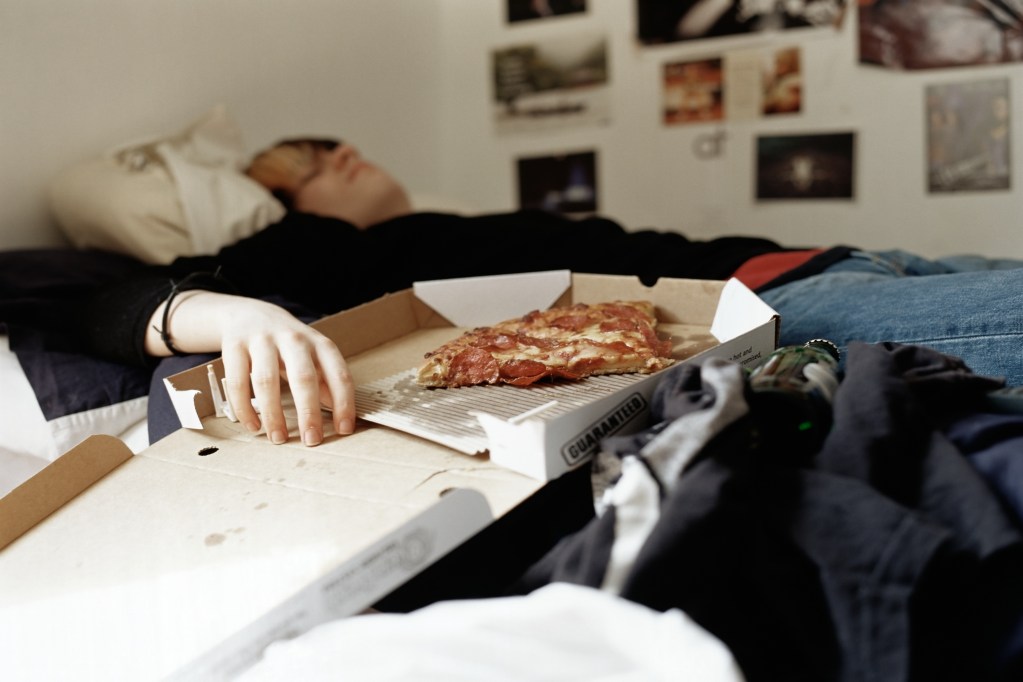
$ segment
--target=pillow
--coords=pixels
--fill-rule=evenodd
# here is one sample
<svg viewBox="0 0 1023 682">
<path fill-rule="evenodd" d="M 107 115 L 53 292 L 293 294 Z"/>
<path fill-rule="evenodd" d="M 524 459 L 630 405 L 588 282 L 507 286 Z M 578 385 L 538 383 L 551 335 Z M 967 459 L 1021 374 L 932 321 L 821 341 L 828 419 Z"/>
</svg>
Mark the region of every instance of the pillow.
<svg viewBox="0 0 1023 682">
<path fill-rule="evenodd" d="M 265 188 L 242 173 L 245 157 L 239 129 L 222 104 L 179 132 L 119 147 L 68 168 L 54 177 L 49 189 L 49 202 L 54 218 L 71 243 L 80 249 L 99 249 L 130 255 L 148 263 L 166 263 L 178 256 L 213 254 L 224 246 L 251 235 L 284 216 L 285 209 Z"/>
</svg>

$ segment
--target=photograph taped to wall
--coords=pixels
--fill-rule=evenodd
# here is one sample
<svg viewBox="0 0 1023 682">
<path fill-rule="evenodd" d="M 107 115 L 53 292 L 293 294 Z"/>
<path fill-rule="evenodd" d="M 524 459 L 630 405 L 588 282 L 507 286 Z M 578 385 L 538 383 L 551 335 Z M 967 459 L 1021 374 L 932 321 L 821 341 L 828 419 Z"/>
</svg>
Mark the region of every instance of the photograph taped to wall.
<svg viewBox="0 0 1023 682">
<path fill-rule="evenodd" d="M 802 113 L 803 83 L 800 47 L 790 46 L 785 48 L 733 50 L 717 57 L 667 62 L 663 68 L 663 121 L 665 125 L 674 125 L 726 120 L 754 120 L 762 116 Z"/>
<path fill-rule="evenodd" d="M 896 69 L 923 69 L 1016 62 L 1023 61 L 1023 0 L 985 0 L 969 3 L 958 0 L 931 0 L 927 2 L 906 2 L 899 0 L 859 0 L 859 62 Z"/>
<path fill-rule="evenodd" d="M 1011 184 L 1010 147 L 1010 87 L 1008 77 L 990 80 L 929 85 L 925 93 L 928 149 L 928 190 L 932 193 L 985 190 L 1007 190 Z"/>
<path fill-rule="evenodd" d="M 585 12 L 587 8 L 587 0 L 507 0 L 507 19 L 508 23 L 554 17 Z"/>
<path fill-rule="evenodd" d="M 788 0 L 782 3 L 771 0 L 637 0 L 637 37 L 641 44 L 652 45 L 797 28 L 841 27 L 846 11 L 846 0 Z"/>
<path fill-rule="evenodd" d="M 664 105 L 663 118 L 665 125 L 671 125 L 722 120 L 724 116 L 724 97 L 723 58 L 715 58 L 664 63 L 663 100 Z"/>
<path fill-rule="evenodd" d="M 855 159 L 855 133 L 850 132 L 791 135 L 763 135 L 756 138 L 756 200 L 835 199 L 852 199 L 854 195 Z"/>
<path fill-rule="evenodd" d="M 492 54 L 495 126 L 498 133 L 509 133 L 577 127 L 583 124 L 607 124 L 610 119 L 610 100 L 607 38 L 603 35 L 584 34 L 572 36 L 562 36 L 542 42 L 495 49 Z"/>
<path fill-rule="evenodd" d="M 519 158 L 517 164 L 519 207 L 523 209 L 537 209 L 566 214 L 593 213 L 598 210 L 597 158 L 595 150 L 553 155 Z"/>
<path fill-rule="evenodd" d="M 802 109 L 803 91 L 803 80 L 800 48 L 796 46 L 774 49 L 765 62 L 763 70 L 763 93 L 762 112 L 765 116 L 800 113 Z"/>
</svg>

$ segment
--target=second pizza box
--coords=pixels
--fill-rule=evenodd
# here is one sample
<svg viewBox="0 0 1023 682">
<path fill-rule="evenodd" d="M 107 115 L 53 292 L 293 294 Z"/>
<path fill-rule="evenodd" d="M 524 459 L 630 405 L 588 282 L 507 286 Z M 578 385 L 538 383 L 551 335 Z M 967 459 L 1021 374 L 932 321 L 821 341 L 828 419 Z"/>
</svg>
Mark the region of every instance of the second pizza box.
<svg viewBox="0 0 1023 682">
<path fill-rule="evenodd" d="M 274 447 L 227 420 L 215 420 L 203 430 L 178 430 L 135 455 L 113 436 L 91 436 L 0 499 L 0 635 L 4 679 L 88 682 L 131 680 L 226 682 L 256 662 L 270 643 L 297 635 L 325 621 L 356 615 L 528 499 L 545 484 L 478 458 L 474 459 L 422 439 L 370 424 L 351 436 L 307 449 L 297 440 Z"/>
<path fill-rule="evenodd" d="M 488 456 L 490 461 L 539 480 L 551 480 L 591 459 L 604 437 L 637 431 L 647 425 L 650 397 L 664 373 L 598 376 L 575 382 L 540 383 L 530 386 L 475 386 L 452 389 L 427 389 L 415 384 L 415 372 L 426 353 L 470 328 L 494 323 L 553 306 L 616 300 L 650 300 L 656 305 L 660 333 L 671 338 L 680 363 L 711 355 L 753 366 L 777 346 L 778 314 L 738 280 L 720 281 L 663 278 L 650 287 L 633 277 L 551 271 L 547 272 L 431 281 L 323 319 L 314 325 L 337 343 L 347 360 L 356 383 L 357 411 L 361 419 L 435 442 L 467 455 Z M 211 370 L 218 380 L 224 373 L 219 362 L 170 377 L 166 382 L 183 426 L 200 430 L 216 413 L 215 401 L 222 395 L 208 376 Z"/>
</svg>

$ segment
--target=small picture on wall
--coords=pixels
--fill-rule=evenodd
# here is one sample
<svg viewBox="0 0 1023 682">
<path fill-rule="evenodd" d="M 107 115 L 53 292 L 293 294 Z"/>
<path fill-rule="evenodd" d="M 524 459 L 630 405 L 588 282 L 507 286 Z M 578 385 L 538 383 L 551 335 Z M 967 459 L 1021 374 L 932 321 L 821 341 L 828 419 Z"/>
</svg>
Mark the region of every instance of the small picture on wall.
<svg viewBox="0 0 1023 682">
<path fill-rule="evenodd" d="M 792 114 L 802 112 L 803 84 L 801 61 L 801 52 L 799 47 L 794 46 L 774 50 L 765 61 L 763 72 L 763 90 L 762 113 L 767 116 L 779 114 Z"/>
<path fill-rule="evenodd" d="M 593 213 L 598 210 L 598 196 L 596 151 L 584 151 L 543 156 L 521 158 L 517 160 L 517 168 L 519 207 L 523 209 L 537 209 L 566 214 Z"/>
<path fill-rule="evenodd" d="M 756 0 L 637 0 L 637 36 L 640 44 L 651 45 L 796 28 L 821 27 L 837 27 L 841 25 L 846 9 L 846 0 L 787 0 L 783 2 Z"/>
<path fill-rule="evenodd" d="M 961 0 L 930 0 L 926 2 L 907 2 L 903 0 L 858 0 L 859 62 L 895 69 L 926 69 L 1023 61 L 1023 3 L 1018 0 L 1001 0 L 965 3 Z"/>
<path fill-rule="evenodd" d="M 586 12 L 587 0 L 507 0 L 507 22 L 512 23 L 530 20 L 540 19 L 569 14 Z"/>
<path fill-rule="evenodd" d="M 793 46 L 784 48 L 731 50 L 718 57 L 665 63 L 663 74 L 663 121 L 666 126 L 724 120 L 747 121 L 769 116 L 801 113 L 803 106 L 803 81 L 800 47 Z"/>
<path fill-rule="evenodd" d="M 724 119 L 724 104 L 722 58 L 714 58 L 691 61 L 665 63 L 664 68 L 663 100 L 664 106 L 664 124 L 670 125 L 699 122 L 718 121 Z"/>
<path fill-rule="evenodd" d="M 855 168 L 854 160 L 855 132 L 841 132 L 794 135 L 763 135 L 756 138 L 756 200 L 829 199 L 853 199 Z"/>
<path fill-rule="evenodd" d="M 602 35 L 559 36 L 546 42 L 518 45 L 494 50 L 492 56 L 495 128 L 498 133 L 513 133 L 573 127 L 588 124 L 607 124 L 610 119 L 610 105 L 607 39 Z"/>
<path fill-rule="evenodd" d="M 927 123 L 928 189 L 931 193 L 1009 189 L 1011 184 L 1010 147 L 1010 87 L 1008 77 L 990 80 L 931 85 L 926 88 L 925 96 Z"/>
</svg>

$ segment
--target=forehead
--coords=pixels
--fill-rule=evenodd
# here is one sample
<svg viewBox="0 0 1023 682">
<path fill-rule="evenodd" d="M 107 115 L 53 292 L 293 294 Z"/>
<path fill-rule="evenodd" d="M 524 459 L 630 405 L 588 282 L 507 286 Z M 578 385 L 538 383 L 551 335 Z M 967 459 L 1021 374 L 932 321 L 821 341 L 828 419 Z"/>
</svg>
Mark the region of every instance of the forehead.
<svg viewBox="0 0 1023 682">
<path fill-rule="evenodd" d="M 293 193 L 297 192 L 306 184 L 323 170 L 331 150 L 323 146 L 317 146 L 306 144 L 289 144 L 277 147 L 272 153 L 274 157 L 273 164 L 278 170 L 277 174 L 281 185 Z"/>
</svg>

